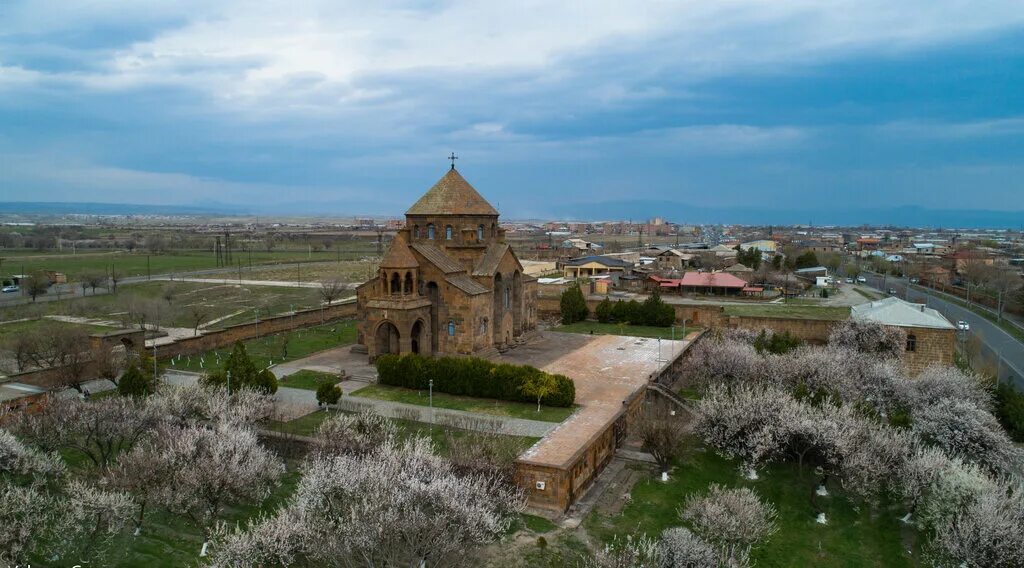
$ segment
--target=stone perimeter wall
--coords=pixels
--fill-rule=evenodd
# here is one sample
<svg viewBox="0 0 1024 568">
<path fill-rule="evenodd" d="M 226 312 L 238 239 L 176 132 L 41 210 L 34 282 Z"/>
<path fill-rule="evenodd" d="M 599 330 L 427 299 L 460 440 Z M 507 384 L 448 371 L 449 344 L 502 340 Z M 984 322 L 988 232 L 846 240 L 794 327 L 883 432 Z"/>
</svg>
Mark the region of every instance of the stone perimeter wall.
<svg viewBox="0 0 1024 568">
<path fill-rule="evenodd" d="M 236 342 L 317 325 L 337 320 L 355 317 L 356 306 L 354 298 L 323 308 L 298 311 L 293 315 L 279 315 L 260 320 L 258 324 L 254 322 L 226 327 L 220 330 L 208 332 L 202 335 L 183 339 L 172 344 L 157 347 L 157 360 L 167 360 L 180 354 L 186 356 L 231 346 Z M 20 382 L 49 389 L 60 385 L 61 369 L 50 368 L 9 375 L 7 381 Z M 143 331 L 135 331 L 129 335 L 136 350 L 144 345 Z M 90 338 L 92 342 L 103 341 L 99 334 Z M 118 334 L 114 337 L 118 342 L 124 334 Z M 152 350 L 148 348 L 147 353 L 152 356 Z M 84 376 L 90 375 L 88 367 Z"/>
<path fill-rule="evenodd" d="M 779 332 L 788 332 L 809 343 L 816 344 L 824 344 L 837 321 L 786 318 L 733 316 L 725 315 L 723 306 L 703 306 L 687 304 L 671 304 L 675 310 L 677 323 L 681 323 L 685 320 L 687 325 L 694 325 L 711 329 L 724 329 L 735 328 L 756 330 L 769 329 Z M 543 296 L 537 299 L 538 312 L 543 316 L 556 316 L 560 315 L 559 297 Z M 587 304 L 592 313 L 598 304 L 598 300 L 588 299 Z"/>
</svg>

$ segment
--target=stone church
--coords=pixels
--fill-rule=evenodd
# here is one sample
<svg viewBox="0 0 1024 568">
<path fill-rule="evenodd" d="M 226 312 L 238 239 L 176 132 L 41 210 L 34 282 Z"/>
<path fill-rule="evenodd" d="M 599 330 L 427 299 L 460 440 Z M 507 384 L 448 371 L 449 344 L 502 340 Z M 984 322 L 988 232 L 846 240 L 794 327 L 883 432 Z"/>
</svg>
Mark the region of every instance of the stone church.
<svg viewBox="0 0 1024 568">
<path fill-rule="evenodd" d="M 522 265 L 505 239 L 504 231 L 498 225 L 499 213 L 453 167 L 407 211 L 405 227 L 398 232 L 381 262 L 378 277 L 357 287 L 358 331 L 358 350 L 368 353 L 370 360 L 387 353 L 435 355 L 484 355 L 505 349 L 523 341 L 524 336 L 536 328 L 536 279 L 524 274 Z"/>
</svg>

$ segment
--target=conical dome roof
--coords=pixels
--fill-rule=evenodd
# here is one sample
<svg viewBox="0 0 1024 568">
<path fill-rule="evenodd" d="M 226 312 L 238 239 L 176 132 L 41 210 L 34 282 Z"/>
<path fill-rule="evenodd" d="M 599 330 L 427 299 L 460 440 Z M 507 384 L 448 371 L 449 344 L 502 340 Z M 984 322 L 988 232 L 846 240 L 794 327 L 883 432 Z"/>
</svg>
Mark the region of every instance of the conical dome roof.
<svg viewBox="0 0 1024 568">
<path fill-rule="evenodd" d="M 409 215 L 481 215 L 496 216 L 500 214 L 454 169 L 451 169 L 412 206 L 405 214 Z"/>
<path fill-rule="evenodd" d="M 419 264 L 409 247 L 403 233 L 399 232 L 391 244 L 380 264 L 380 268 L 417 268 Z"/>
</svg>

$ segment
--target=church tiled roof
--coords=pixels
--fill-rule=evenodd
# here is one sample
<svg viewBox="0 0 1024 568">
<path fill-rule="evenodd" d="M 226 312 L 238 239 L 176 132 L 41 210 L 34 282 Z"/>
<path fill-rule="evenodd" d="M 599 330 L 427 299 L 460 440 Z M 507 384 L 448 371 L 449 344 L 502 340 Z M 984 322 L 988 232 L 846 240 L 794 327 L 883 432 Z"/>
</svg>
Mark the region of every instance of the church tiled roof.
<svg viewBox="0 0 1024 568">
<path fill-rule="evenodd" d="M 492 243 L 486 250 L 480 261 L 473 271 L 473 276 L 492 276 L 497 269 L 500 262 L 509 248 L 508 243 Z"/>
<path fill-rule="evenodd" d="M 498 212 L 454 169 L 450 169 L 442 178 L 419 199 L 405 214 L 409 215 L 490 215 L 497 216 Z"/>
<path fill-rule="evenodd" d="M 419 264 L 409 248 L 402 233 L 399 233 L 392 242 L 387 252 L 381 262 L 379 267 L 386 268 L 417 268 Z"/>
<path fill-rule="evenodd" d="M 489 289 L 478 282 L 467 274 L 463 273 L 446 276 L 446 281 L 469 295 L 476 295 L 489 292 Z"/>
<path fill-rule="evenodd" d="M 414 243 L 410 246 L 423 256 L 429 262 L 435 265 L 446 274 L 465 271 L 464 267 L 441 250 L 435 246 L 423 243 Z"/>
</svg>

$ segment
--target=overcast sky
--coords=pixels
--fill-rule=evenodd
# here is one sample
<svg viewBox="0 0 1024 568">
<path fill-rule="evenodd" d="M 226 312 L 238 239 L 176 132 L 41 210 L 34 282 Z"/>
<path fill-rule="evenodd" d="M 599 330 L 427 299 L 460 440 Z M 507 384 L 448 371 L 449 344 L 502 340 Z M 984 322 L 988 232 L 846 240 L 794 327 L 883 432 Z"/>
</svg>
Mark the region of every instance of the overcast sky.
<svg viewBox="0 0 1024 568">
<path fill-rule="evenodd" d="M 355 213 L 401 213 L 448 168 L 445 156 L 455 150 L 460 171 L 507 216 L 544 216 L 569 204 L 630 199 L 671 200 L 703 207 L 763 206 L 777 209 L 915 205 L 944 209 L 1024 210 L 1024 7 L 1019 0 L 762 0 L 652 2 L 408 1 L 377 8 L 378 2 L 68 0 L 0 1 L 0 201 L 79 201 L 188 205 L 221 204 L 267 210 Z"/>
</svg>

